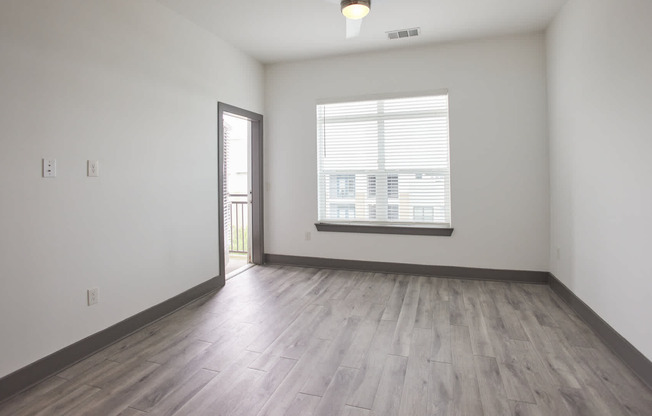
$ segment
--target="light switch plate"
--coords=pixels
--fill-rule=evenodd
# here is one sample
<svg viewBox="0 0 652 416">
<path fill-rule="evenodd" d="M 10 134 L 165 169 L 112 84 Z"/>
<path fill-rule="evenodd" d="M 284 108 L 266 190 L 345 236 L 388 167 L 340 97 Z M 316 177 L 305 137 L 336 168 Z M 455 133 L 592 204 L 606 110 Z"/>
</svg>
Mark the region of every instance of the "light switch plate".
<svg viewBox="0 0 652 416">
<path fill-rule="evenodd" d="M 88 306 L 96 305 L 99 301 L 99 289 L 97 288 L 87 289 L 87 302 Z"/>
<path fill-rule="evenodd" d="M 90 177 L 98 177 L 99 175 L 99 161 L 95 160 L 88 160 L 87 163 L 87 176 Z"/>
</svg>

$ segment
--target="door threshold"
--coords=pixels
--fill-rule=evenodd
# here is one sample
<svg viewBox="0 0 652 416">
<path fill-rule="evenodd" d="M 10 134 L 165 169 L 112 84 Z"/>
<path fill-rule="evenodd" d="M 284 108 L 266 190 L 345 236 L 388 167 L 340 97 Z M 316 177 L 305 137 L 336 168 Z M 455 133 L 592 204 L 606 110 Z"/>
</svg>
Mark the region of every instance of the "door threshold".
<svg viewBox="0 0 652 416">
<path fill-rule="evenodd" d="M 228 280 L 251 268 L 255 265 L 253 264 L 247 264 L 231 272 L 226 275 L 226 280 Z"/>
</svg>

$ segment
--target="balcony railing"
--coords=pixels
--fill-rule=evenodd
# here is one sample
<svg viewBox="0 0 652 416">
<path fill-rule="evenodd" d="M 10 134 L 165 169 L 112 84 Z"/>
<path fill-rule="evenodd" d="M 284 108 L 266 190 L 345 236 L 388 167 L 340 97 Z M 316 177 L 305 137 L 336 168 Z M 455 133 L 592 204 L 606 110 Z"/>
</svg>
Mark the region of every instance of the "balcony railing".
<svg viewBox="0 0 652 416">
<path fill-rule="evenodd" d="M 229 207 L 230 211 L 231 225 L 231 231 L 229 251 L 233 253 L 248 253 L 248 209 L 247 194 L 229 194 L 230 203 Z"/>
</svg>

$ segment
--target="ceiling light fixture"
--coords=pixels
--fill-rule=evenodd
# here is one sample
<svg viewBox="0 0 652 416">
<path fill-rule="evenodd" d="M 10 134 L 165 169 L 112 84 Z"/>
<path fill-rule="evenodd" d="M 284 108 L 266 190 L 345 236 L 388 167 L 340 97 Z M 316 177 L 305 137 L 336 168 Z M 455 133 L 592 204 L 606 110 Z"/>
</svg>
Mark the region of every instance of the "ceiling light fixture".
<svg viewBox="0 0 652 416">
<path fill-rule="evenodd" d="M 370 0 L 341 0 L 341 9 L 342 13 L 346 18 L 356 20 L 364 18 L 368 14 L 370 10 Z"/>
</svg>

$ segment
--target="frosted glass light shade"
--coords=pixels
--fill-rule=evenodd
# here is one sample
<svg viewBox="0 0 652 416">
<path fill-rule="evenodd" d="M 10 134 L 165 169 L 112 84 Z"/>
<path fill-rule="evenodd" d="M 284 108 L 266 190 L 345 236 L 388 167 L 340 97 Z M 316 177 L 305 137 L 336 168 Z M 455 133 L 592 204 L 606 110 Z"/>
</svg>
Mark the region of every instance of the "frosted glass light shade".
<svg viewBox="0 0 652 416">
<path fill-rule="evenodd" d="M 370 10 L 370 1 L 366 0 L 342 0 L 341 3 L 341 7 L 342 13 L 346 18 L 356 20 L 364 18 L 368 14 Z"/>
</svg>

